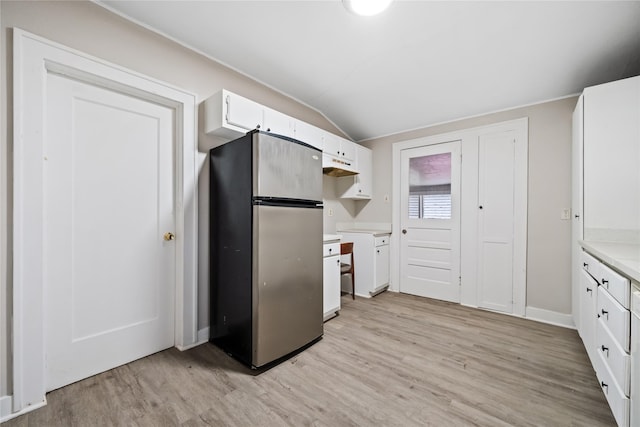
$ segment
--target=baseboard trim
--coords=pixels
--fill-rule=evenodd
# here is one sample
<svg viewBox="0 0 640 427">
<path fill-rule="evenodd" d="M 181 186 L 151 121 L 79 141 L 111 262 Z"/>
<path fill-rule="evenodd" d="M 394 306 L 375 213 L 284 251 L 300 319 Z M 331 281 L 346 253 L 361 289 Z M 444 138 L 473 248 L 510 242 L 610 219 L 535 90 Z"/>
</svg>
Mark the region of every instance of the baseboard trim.
<svg viewBox="0 0 640 427">
<path fill-rule="evenodd" d="M 572 329 L 576 329 L 573 319 L 572 314 L 566 314 L 529 306 L 526 306 L 525 318 L 536 321 L 566 328 Z"/>
<path fill-rule="evenodd" d="M 184 346 L 177 346 L 176 344 L 176 348 L 181 351 L 185 351 L 203 344 L 209 341 L 209 333 L 210 329 L 211 328 L 207 327 L 197 331 L 197 342 L 190 345 Z"/>
<path fill-rule="evenodd" d="M 205 327 L 205 328 L 198 330 L 197 335 L 198 342 L 197 346 L 198 345 L 205 343 L 209 341 L 210 333 L 210 327 Z"/>
<path fill-rule="evenodd" d="M 42 402 L 28 406 L 20 411 L 16 412 L 12 412 L 12 395 L 0 396 L 0 423 L 2 423 L 42 407 L 46 406 L 47 402 L 46 399 Z"/>
</svg>

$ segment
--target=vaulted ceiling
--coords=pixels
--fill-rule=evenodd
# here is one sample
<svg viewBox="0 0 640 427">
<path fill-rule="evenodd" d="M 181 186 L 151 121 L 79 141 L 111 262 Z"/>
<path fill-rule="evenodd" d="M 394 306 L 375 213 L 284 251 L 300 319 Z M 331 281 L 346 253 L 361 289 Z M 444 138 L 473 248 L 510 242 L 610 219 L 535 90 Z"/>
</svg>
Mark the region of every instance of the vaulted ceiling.
<svg viewBox="0 0 640 427">
<path fill-rule="evenodd" d="M 338 0 L 258 1 L 119 1 L 103 0 L 98 3 L 175 40 L 318 110 L 356 141 L 363 140 L 462 118 L 576 94 L 588 86 L 640 74 L 640 1 L 483 2 L 396 0 L 381 16 L 359 17 L 346 11 Z"/>
</svg>

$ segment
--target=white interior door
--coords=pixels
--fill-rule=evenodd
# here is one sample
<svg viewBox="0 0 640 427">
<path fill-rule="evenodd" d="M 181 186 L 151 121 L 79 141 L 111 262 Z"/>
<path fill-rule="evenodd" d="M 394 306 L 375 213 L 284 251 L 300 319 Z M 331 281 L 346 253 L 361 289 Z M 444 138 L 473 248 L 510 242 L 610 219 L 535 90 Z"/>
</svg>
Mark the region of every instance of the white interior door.
<svg viewBox="0 0 640 427">
<path fill-rule="evenodd" d="M 513 130 L 479 136 L 478 178 L 478 307 L 510 313 L 513 311 L 514 253 L 514 188 L 515 138 Z"/>
<path fill-rule="evenodd" d="M 401 155 L 401 190 L 400 281 L 399 290 L 404 293 L 455 302 L 460 302 L 460 141 L 443 143 L 402 150 Z"/>
<path fill-rule="evenodd" d="M 47 77 L 46 127 L 44 153 L 44 274 L 45 314 L 46 389 L 51 390 L 172 346 L 174 342 L 175 242 L 163 238 L 164 233 L 174 231 L 174 110 L 160 105 L 80 81 L 50 73 Z"/>
</svg>

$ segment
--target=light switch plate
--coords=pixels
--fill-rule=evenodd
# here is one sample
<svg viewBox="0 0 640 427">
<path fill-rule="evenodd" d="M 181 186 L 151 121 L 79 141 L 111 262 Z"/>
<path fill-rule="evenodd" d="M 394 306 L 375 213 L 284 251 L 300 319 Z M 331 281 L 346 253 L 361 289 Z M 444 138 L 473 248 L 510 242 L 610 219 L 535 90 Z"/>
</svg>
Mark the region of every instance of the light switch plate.
<svg viewBox="0 0 640 427">
<path fill-rule="evenodd" d="M 560 219 L 563 220 L 569 220 L 571 216 L 571 209 L 569 208 L 564 208 L 563 210 L 562 208 Z"/>
</svg>

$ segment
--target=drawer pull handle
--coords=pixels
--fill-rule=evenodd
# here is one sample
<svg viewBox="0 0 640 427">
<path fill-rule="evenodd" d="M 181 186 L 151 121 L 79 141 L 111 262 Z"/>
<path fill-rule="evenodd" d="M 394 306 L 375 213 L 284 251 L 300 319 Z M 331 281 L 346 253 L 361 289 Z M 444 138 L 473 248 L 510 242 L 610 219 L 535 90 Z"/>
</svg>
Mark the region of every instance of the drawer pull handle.
<svg viewBox="0 0 640 427">
<path fill-rule="evenodd" d="M 604 317 L 606 315 L 607 317 L 607 321 L 608 319 L 608 314 L 609 312 L 603 309 L 602 308 L 601 312 Z"/>
<path fill-rule="evenodd" d="M 338 265 L 341 263 L 340 259 L 339 259 L 336 261 Z"/>
<path fill-rule="evenodd" d="M 604 279 L 603 279 L 601 280 L 602 284 L 603 285 L 605 285 L 608 289 L 609 285 L 608 287 L 609 281 Z"/>
<path fill-rule="evenodd" d="M 607 384 L 602 381 L 601 383 L 601 387 L 604 389 L 606 389 L 605 392 L 606 393 L 608 394 L 608 384 Z"/>
<path fill-rule="evenodd" d="M 583 267 L 588 269 L 588 263 L 584 262 L 583 263 Z"/>
<path fill-rule="evenodd" d="M 592 292 L 592 289 L 588 287 L 586 288 L 586 292 Z"/>
<path fill-rule="evenodd" d="M 602 344 L 601 349 L 604 354 L 605 350 L 607 353 L 607 359 L 609 355 L 609 348 L 603 345 Z"/>
</svg>

